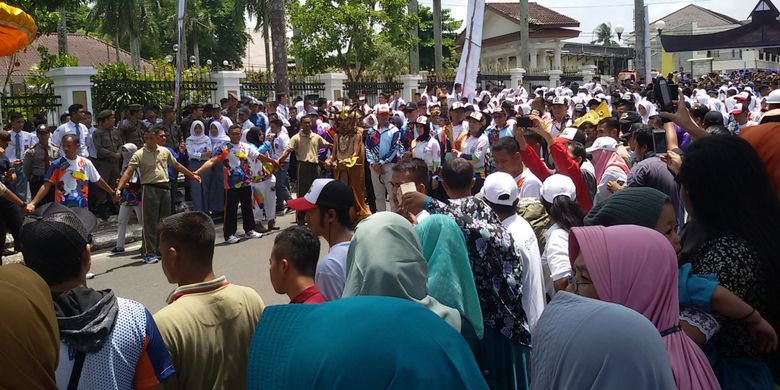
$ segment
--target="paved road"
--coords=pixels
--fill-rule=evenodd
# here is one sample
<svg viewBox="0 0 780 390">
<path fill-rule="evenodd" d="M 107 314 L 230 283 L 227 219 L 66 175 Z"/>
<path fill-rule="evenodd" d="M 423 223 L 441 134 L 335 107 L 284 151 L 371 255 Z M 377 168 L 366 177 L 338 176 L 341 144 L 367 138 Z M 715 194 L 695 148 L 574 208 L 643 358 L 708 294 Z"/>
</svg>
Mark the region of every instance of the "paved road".
<svg viewBox="0 0 780 390">
<path fill-rule="evenodd" d="M 167 282 L 160 263 L 148 265 L 142 263 L 139 251 L 140 243 L 135 243 L 126 247 L 127 251 L 120 255 L 112 255 L 109 250 L 93 253 L 91 271 L 97 275 L 88 282 L 88 286 L 97 289 L 113 289 L 118 296 L 135 300 L 143 304 L 153 313 L 165 306 L 166 297 L 176 287 Z M 289 303 L 287 296 L 275 293 L 269 279 L 269 257 L 276 231 L 259 239 L 245 240 L 233 245 L 226 245 L 223 241 L 221 223 L 217 228 L 217 237 L 215 245 L 214 269 L 217 275 L 226 275 L 229 282 L 253 288 L 260 294 L 266 305 Z M 291 226 L 294 221 L 294 215 L 288 215 L 277 218 L 278 226 L 285 228 Z M 321 253 L 327 252 L 327 244 L 322 240 Z M 238 229 L 241 233 L 240 221 Z"/>
</svg>

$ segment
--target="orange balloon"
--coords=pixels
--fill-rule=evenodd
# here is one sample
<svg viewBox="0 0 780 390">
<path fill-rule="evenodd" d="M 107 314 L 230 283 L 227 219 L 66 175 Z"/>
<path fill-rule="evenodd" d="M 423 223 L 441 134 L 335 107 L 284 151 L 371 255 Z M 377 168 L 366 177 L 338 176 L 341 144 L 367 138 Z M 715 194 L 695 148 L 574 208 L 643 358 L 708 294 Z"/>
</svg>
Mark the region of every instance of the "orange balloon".
<svg viewBox="0 0 780 390">
<path fill-rule="evenodd" d="M 2 2 L 0 2 L 0 56 L 8 56 L 32 43 L 35 38 L 37 32 L 37 28 L 33 18 L 22 10 Z"/>
</svg>

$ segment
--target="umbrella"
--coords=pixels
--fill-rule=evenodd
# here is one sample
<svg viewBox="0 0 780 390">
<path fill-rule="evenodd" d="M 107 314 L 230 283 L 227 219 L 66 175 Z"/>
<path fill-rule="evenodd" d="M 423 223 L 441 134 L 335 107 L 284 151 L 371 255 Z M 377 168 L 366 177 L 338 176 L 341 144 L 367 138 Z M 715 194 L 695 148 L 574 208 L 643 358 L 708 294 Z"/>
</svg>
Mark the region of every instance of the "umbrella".
<svg viewBox="0 0 780 390">
<path fill-rule="evenodd" d="M 36 36 L 37 28 L 33 18 L 22 10 L 2 2 L 0 2 L 0 56 L 7 56 L 32 43 Z"/>
</svg>

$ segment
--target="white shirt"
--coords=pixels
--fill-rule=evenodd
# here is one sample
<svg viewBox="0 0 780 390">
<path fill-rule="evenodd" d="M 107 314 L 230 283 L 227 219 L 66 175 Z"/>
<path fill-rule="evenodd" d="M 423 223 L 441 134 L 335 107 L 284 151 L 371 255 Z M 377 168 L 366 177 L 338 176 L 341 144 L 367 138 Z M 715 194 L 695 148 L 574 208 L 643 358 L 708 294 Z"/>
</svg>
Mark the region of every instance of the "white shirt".
<svg viewBox="0 0 780 390">
<path fill-rule="evenodd" d="M 350 241 L 347 241 L 337 244 L 331 247 L 327 254 L 320 258 L 317 263 L 315 275 L 315 283 L 327 301 L 332 301 L 341 298 L 344 288 L 346 280 L 346 264 Z"/>
<path fill-rule="evenodd" d="M 255 127 L 254 123 L 247 119 L 242 125 L 241 137 L 240 141 L 246 143 L 246 135 L 251 128 Z"/>
<path fill-rule="evenodd" d="M 461 149 L 459 156 L 466 155 L 471 155 L 471 161 L 474 167 L 477 172 L 484 167 L 485 159 L 485 155 L 489 149 L 489 140 L 486 134 L 484 132 L 478 137 L 474 137 L 470 135 L 462 142 Z"/>
<path fill-rule="evenodd" d="M 277 114 L 280 119 L 289 123 L 289 109 L 286 105 L 279 103 L 277 106 L 276 111 L 277 109 Z"/>
<path fill-rule="evenodd" d="M 514 214 L 502 221 L 502 225 L 507 229 L 514 241 L 515 251 L 522 260 L 523 264 L 522 299 L 522 304 L 528 320 L 529 330 L 533 331 L 536 323 L 541 315 L 545 305 L 544 282 L 544 276 L 538 242 L 532 227 L 526 220 L 516 214 Z"/>
<path fill-rule="evenodd" d="M 278 159 L 282 154 L 287 147 L 290 141 L 289 135 L 286 130 L 282 129 L 279 133 L 275 135 L 274 140 L 271 142 L 270 155 L 272 159 Z M 289 162 L 289 154 L 285 161 L 285 162 Z"/>
<path fill-rule="evenodd" d="M 416 216 L 416 219 L 418 224 L 420 223 L 426 218 L 430 216 L 430 214 L 429 212 L 425 210 L 421 210 Z"/>
<path fill-rule="evenodd" d="M 525 168 L 521 175 L 514 178 L 516 182 L 523 181 L 519 188 L 519 198 L 531 198 L 538 199 L 541 195 L 542 182 L 527 168 Z"/>
<path fill-rule="evenodd" d="M 601 180 L 598 184 L 596 194 L 593 201 L 594 206 L 608 199 L 612 194 L 608 188 L 608 183 L 611 181 L 615 181 L 617 182 L 622 181 L 624 186 L 627 181 L 627 174 L 621 170 L 611 169 L 607 169 L 603 174 Z"/>
<path fill-rule="evenodd" d="M 398 97 L 400 98 L 396 99 L 390 103 L 390 106 L 391 110 L 395 111 L 399 111 L 398 110 L 401 105 L 405 105 L 405 101 L 402 98 Z"/>
<path fill-rule="evenodd" d="M 35 134 L 22 130 L 18 132 L 9 129 L 11 140 L 4 154 L 10 161 L 12 163 L 18 160 L 22 160 L 26 151 L 28 150 L 38 143 L 38 139 Z M 17 136 L 19 140 L 19 148 L 17 145 Z"/>
<path fill-rule="evenodd" d="M 51 136 L 51 141 L 59 150 L 60 156 L 65 155 L 62 146 L 62 138 L 68 134 L 75 134 L 79 135 L 80 143 L 80 150 L 79 155 L 85 157 L 89 157 L 89 152 L 87 143 L 87 139 L 89 132 L 85 125 L 79 123 L 77 124 L 71 121 L 69 121 L 64 124 L 59 126 Z"/>
<path fill-rule="evenodd" d="M 420 142 L 418 141 L 414 142 L 413 157 L 421 159 L 425 161 L 428 167 L 429 171 L 432 171 L 440 165 L 441 158 L 440 157 L 440 146 L 436 138 L 431 137 L 426 141 Z"/>
<path fill-rule="evenodd" d="M 453 142 L 458 139 L 458 138 L 460 135 L 464 130 L 462 123 L 460 123 L 452 126 L 453 136 Z"/>
<path fill-rule="evenodd" d="M 86 138 L 86 142 L 89 155 L 90 158 L 97 158 L 97 153 L 93 140 L 93 135 L 95 128 L 94 126 L 88 129 L 88 137 Z"/>
<path fill-rule="evenodd" d="M 569 232 L 565 230 L 555 223 L 545 233 L 546 246 L 541 258 L 541 262 L 544 270 L 546 291 L 551 297 L 556 293 L 553 284 L 554 281 L 570 276 L 572 272 L 568 251 L 568 244 Z"/>
</svg>

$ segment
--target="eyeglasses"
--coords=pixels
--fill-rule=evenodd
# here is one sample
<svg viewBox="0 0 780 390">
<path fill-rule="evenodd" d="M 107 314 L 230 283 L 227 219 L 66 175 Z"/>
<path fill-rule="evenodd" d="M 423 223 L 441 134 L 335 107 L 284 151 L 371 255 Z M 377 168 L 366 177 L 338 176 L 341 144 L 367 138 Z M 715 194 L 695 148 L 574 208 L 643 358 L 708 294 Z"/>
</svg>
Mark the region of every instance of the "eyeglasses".
<svg viewBox="0 0 780 390">
<path fill-rule="evenodd" d="M 568 278 L 568 285 L 573 286 L 574 286 L 574 293 L 578 293 L 579 284 L 580 285 L 592 285 L 592 282 L 586 281 L 578 281 L 573 275 L 569 275 Z"/>
</svg>

